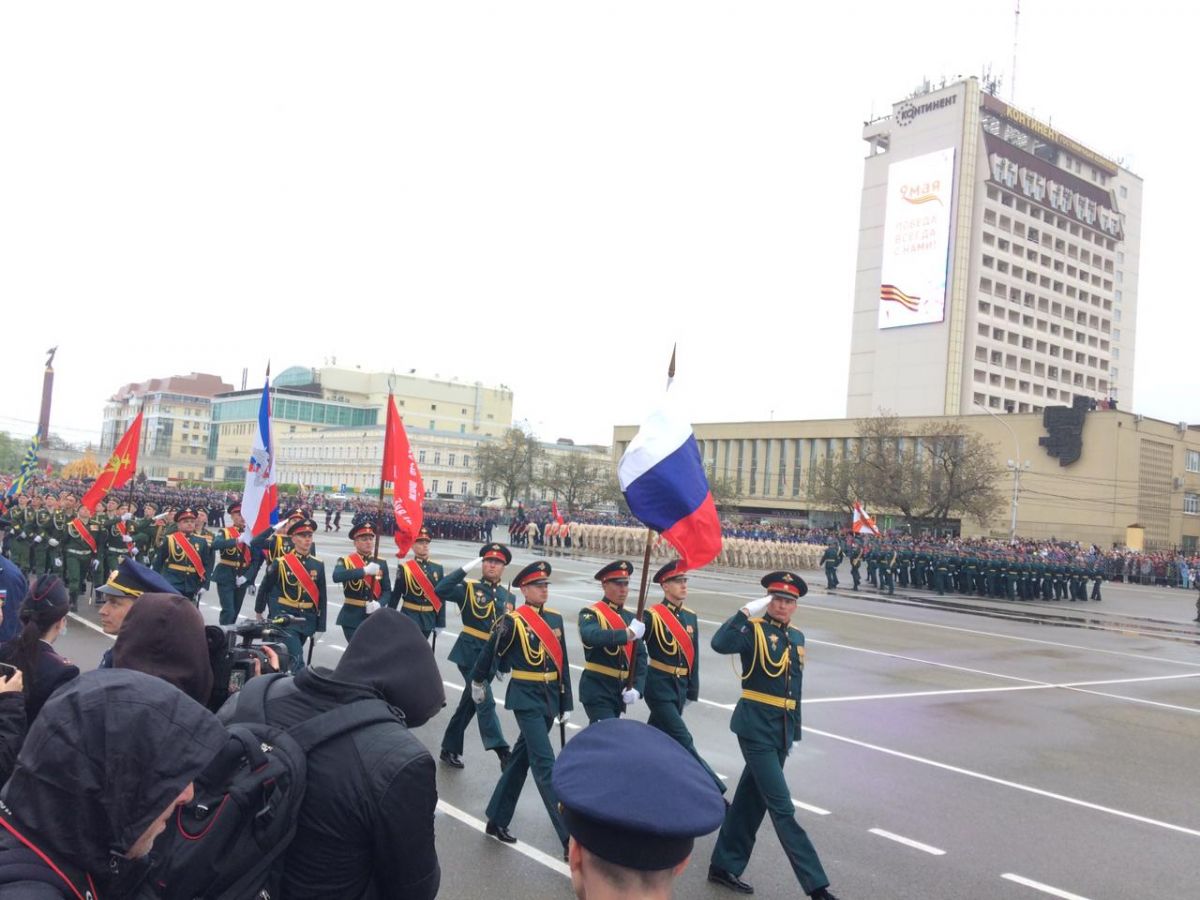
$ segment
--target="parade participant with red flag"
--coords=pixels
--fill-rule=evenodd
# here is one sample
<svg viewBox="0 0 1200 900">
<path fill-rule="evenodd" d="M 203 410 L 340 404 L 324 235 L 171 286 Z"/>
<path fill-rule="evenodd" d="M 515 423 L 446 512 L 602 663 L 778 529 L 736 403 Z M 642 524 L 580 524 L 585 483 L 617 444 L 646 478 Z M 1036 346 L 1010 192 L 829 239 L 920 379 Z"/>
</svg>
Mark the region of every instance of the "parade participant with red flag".
<svg viewBox="0 0 1200 900">
<path fill-rule="evenodd" d="M 81 504 L 94 514 L 98 503 L 111 491 L 120 488 L 130 481 L 136 472 L 143 413 L 139 411 L 115 449 L 104 469 L 81 499 Z"/>
</svg>

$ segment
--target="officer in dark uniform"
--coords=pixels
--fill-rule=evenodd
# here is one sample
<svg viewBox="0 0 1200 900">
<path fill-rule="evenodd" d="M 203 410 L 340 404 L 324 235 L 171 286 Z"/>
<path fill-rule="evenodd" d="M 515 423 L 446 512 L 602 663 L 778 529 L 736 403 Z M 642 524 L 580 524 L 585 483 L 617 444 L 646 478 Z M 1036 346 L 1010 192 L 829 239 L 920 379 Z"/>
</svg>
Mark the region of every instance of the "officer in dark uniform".
<svg viewBox="0 0 1200 900">
<path fill-rule="evenodd" d="M 648 666 L 645 684 L 645 699 L 649 711 L 648 724 L 659 728 L 687 749 L 704 767 L 720 791 L 725 792 L 725 786 L 699 754 L 682 716 L 685 705 L 699 698 L 699 666 L 700 662 L 698 620 L 696 613 L 683 605 L 687 595 L 687 570 L 679 559 L 662 566 L 653 577 L 654 583 L 662 586 L 664 602 L 648 608 L 643 619 L 646 625 L 646 632 L 643 638 L 648 656 Z"/>
<path fill-rule="evenodd" d="M 858 591 L 860 588 L 861 580 L 860 567 L 864 557 L 863 546 L 857 543 L 853 543 L 849 549 L 848 555 L 853 586 L 853 590 Z"/>
<path fill-rule="evenodd" d="M 839 545 L 831 543 L 826 548 L 820 560 L 824 568 L 828 589 L 835 589 L 838 585 L 837 568 L 844 557 Z"/>
<path fill-rule="evenodd" d="M 696 838 L 714 832 L 722 823 L 726 807 L 705 772 L 683 748 L 659 731 L 637 721 L 612 719 L 584 729 L 561 751 L 554 767 L 552 783 L 560 804 L 561 817 L 571 837 L 568 859 L 577 897 L 607 896 L 670 897 L 672 884 L 687 865 Z M 633 766 L 613 766 L 615 759 L 637 760 Z M 602 770 L 604 778 L 595 777 Z"/>
<path fill-rule="evenodd" d="M 531 770 L 539 792 L 565 853 L 569 835 L 562 821 L 552 783 L 554 755 L 549 733 L 552 723 L 565 724 L 573 707 L 570 672 L 562 614 L 548 607 L 550 564 L 543 560 L 527 565 L 513 580 L 513 585 L 521 590 L 525 603 L 498 619 L 470 674 L 470 693 L 475 703 L 487 701 L 486 686 L 497 670 L 512 672 L 505 698 L 505 708 L 513 713 L 521 732 L 488 804 L 486 833 L 508 844 L 516 839 L 507 831 L 527 775 Z"/>
<path fill-rule="evenodd" d="M 894 595 L 895 589 L 895 577 L 898 564 L 898 554 L 893 546 L 889 545 L 880 549 L 879 563 L 880 589 L 886 589 L 889 595 Z"/>
<path fill-rule="evenodd" d="M 622 716 L 629 705 L 640 699 L 644 690 L 647 669 L 645 645 L 640 641 L 646 626 L 625 608 L 633 566 L 629 561 L 619 560 L 605 566 L 593 577 L 602 584 L 604 598 L 593 605 L 584 607 L 578 615 L 578 624 L 585 655 L 584 671 L 580 678 L 580 698 L 590 722 Z M 636 666 L 634 687 L 626 688 L 631 663 Z"/>
<path fill-rule="evenodd" d="M 212 567 L 208 542 L 194 534 L 197 515 L 191 508 L 185 508 L 175 512 L 174 521 L 179 530 L 169 535 L 154 555 L 153 568 L 172 584 L 177 593 L 189 598 L 197 605 L 201 596 L 210 583 Z"/>
<path fill-rule="evenodd" d="M 63 557 L 65 561 L 64 580 L 71 595 L 70 608 L 74 611 L 77 607 L 77 596 L 85 592 L 85 581 L 90 578 L 96 580 L 95 572 L 99 569 L 99 553 L 103 538 L 101 530 L 92 520 L 90 512 L 86 507 L 80 507 L 78 515 L 67 523 L 64 533 Z"/>
<path fill-rule="evenodd" d="M 291 658 L 290 667 L 293 673 L 303 667 L 302 650 L 304 641 L 326 631 L 327 599 L 324 565 L 311 551 L 316 523 L 307 516 L 289 520 L 288 534 L 293 548 L 267 566 L 261 589 L 256 597 L 255 611 L 261 620 L 264 608 L 269 608 L 271 616 L 289 616 L 303 618 L 303 624 L 289 625 L 283 629 L 284 640 Z"/>
<path fill-rule="evenodd" d="M 764 814 L 769 813 L 781 844 L 804 892 L 814 899 L 827 900 L 834 897 L 828 890 L 829 880 L 806 833 L 795 819 L 795 810 L 783 772 L 784 762 L 801 736 L 801 691 L 805 657 L 803 632 L 789 625 L 798 599 L 808 591 L 804 580 L 791 572 L 779 571 L 766 574 L 761 581 L 769 595 L 746 605 L 723 624 L 712 638 L 712 648 L 720 654 L 740 654 L 742 694 L 731 719 L 731 729 L 737 736 L 740 749 L 746 764 L 711 857 L 708 880 L 742 893 L 752 893 L 752 887 L 739 878 L 747 867 Z"/>
<path fill-rule="evenodd" d="M 214 555 L 213 580 L 216 584 L 220 604 L 219 625 L 231 625 L 236 623 L 248 588 L 253 566 L 253 558 L 249 545 L 250 537 L 245 530 L 245 521 L 241 514 L 241 502 L 234 502 L 227 507 L 233 524 L 220 530 L 213 538 L 211 549 Z"/>
<path fill-rule="evenodd" d="M 18 505 L 10 511 L 11 530 L 9 534 L 9 542 L 7 555 L 14 564 L 23 571 L 29 571 L 31 542 L 27 530 L 31 521 L 31 516 L 29 504 L 30 498 L 23 494 L 18 498 Z"/>
<path fill-rule="evenodd" d="M 368 616 L 390 598 L 392 591 L 387 561 L 375 556 L 376 534 L 374 527 L 369 521 L 351 527 L 349 534 L 354 543 L 355 552 L 338 559 L 332 577 L 334 582 L 343 585 L 344 597 L 342 607 L 337 617 L 336 624 L 342 627 L 347 643 L 351 640 L 356 630 Z"/>
<path fill-rule="evenodd" d="M 515 597 L 500 584 L 504 567 L 512 561 L 511 551 L 500 543 L 488 543 L 481 548 L 479 558 L 452 572 L 435 585 L 437 596 L 444 602 L 452 602 L 460 607 L 462 618 L 461 631 L 448 657 L 457 666 L 464 679 L 466 688 L 442 738 L 440 760 L 454 768 L 463 768 L 462 756 L 465 731 L 472 717 L 477 716 L 484 749 L 496 751 L 502 769 L 510 756 L 510 748 L 504 737 L 491 692 L 490 679 L 485 680 L 485 700 L 474 703 L 470 690 L 471 673 L 479 655 L 488 640 L 493 624 L 515 605 Z M 467 573 L 481 567 L 482 580 L 467 579 Z"/>
<path fill-rule="evenodd" d="M 445 603 L 436 595 L 436 586 L 444 577 L 444 567 L 430 557 L 431 535 L 427 527 L 422 526 L 412 546 L 413 561 L 404 563 L 399 566 L 389 606 L 399 609 L 417 623 L 426 638 L 444 629 L 446 624 Z M 412 569 L 413 564 L 426 576 L 422 580 Z M 430 586 L 434 589 L 432 596 L 428 596 Z"/>
</svg>

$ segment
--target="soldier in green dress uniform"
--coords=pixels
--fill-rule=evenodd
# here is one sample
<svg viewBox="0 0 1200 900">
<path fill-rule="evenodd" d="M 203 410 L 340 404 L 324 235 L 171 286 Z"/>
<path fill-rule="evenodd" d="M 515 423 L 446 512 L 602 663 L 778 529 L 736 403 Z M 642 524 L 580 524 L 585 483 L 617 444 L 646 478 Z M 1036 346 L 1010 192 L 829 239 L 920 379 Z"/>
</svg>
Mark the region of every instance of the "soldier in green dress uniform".
<svg viewBox="0 0 1200 900">
<path fill-rule="evenodd" d="M 824 568 L 828 589 L 835 589 L 838 585 L 837 568 L 844 557 L 841 548 L 837 544 L 831 543 L 826 548 L 819 562 Z"/>
<path fill-rule="evenodd" d="M 220 606 L 219 625 L 231 625 L 236 623 L 247 591 L 254 564 L 249 544 L 251 539 L 245 530 L 245 521 L 241 514 L 241 504 L 239 500 L 226 507 L 233 525 L 219 529 L 210 546 L 214 556 L 212 579 L 216 585 Z"/>
<path fill-rule="evenodd" d="M 54 547 L 50 545 L 49 540 L 55 540 L 53 526 L 53 513 L 57 506 L 57 500 L 49 496 L 44 498 L 35 497 L 32 505 L 35 509 L 31 530 L 31 548 L 30 573 L 36 575 L 49 572 Z"/>
<path fill-rule="evenodd" d="M 505 708 L 514 713 L 520 733 L 487 807 L 486 833 L 508 844 L 516 841 L 508 831 L 527 773 L 531 772 L 551 822 L 566 852 L 569 835 L 561 818 L 552 783 L 554 753 L 549 734 L 552 723 L 565 724 L 573 707 L 569 662 L 562 615 L 548 607 L 550 564 L 544 560 L 526 566 L 512 581 L 523 594 L 524 604 L 499 618 L 470 673 L 470 694 L 475 703 L 487 702 L 487 684 L 498 670 L 512 673 L 505 695 Z"/>
<path fill-rule="evenodd" d="M 803 632 L 789 625 L 798 599 L 807 592 L 806 583 L 792 572 L 780 571 L 768 574 L 761 580 L 769 595 L 744 606 L 720 627 L 710 642 L 717 653 L 740 655 L 742 692 L 729 725 L 736 736 L 746 764 L 712 854 L 708 879 L 742 893 L 753 893 L 753 888 L 739 878 L 748 864 L 762 820 L 769 813 L 777 835 L 803 891 L 812 898 L 830 900 L 829 881 L 808 835 L 796 820 L 790 792 L 783 773 L 783 765 L 801 735 L 801 693 L 805 654 Z"/>
<path fill-rule="evenodd" d="M 197 606 L 212 577 L 208 542 L 194 533 L 197 520 L 197 513 L 188 507 L 177 511 L 173 518 L 178 530 L 170 534 L 154 555 L 152 568 L 174 587 L 178 593 L 192 600 Z"/>
<path fill-rule="evenodd" d="M 643 618 L 647 628 L 644 637 L 648 661 L 645 689 L 645 700 L 649 711 L 648 724 L 660 729 L 677 741 L 701 763 L 723 794 L 727 788 L 698 753 L 693 738 L 682 717 L 685 705 L 699 698 L 699 668 L 700 664 L 698 618 L 695 612 L 683 605 L 687 595 L 687 571 L 681 560 L 673 560 L 659 569 L 653 577 L 654 583 L 662 587 L 664 598 L 663 603 L 648 608 Z"/>
<path fill-rule="evenodd" d="M 9 517 L 12 524 L 9 539 L 9 558 L 24 572 L 29 572 L 31 543 L 28 531 L 32 517 L 30 510 L 30 498 L 23 494 L 18 497 L 17 506 L 11 510 Z"/>
<path fill-rule="evenodd" d="M 462 617 L 461 631 L 449 655 L 449 660 L 458 666 L 466 688 L 442 738 L 440 760 L 454 768 L 462 768 L 465 731 L 473 717 L 478 717 L 478 725 L 484 749 L 496 751 L 502 769 L 509 758 L 510 748 L 503 734 L 488 679 L 485 683 L 485 699 L 481 702 L 474 702 L 470 692 L 471 673 L 478 657 L 489 638 L 493 624 L 515 606 L 513 594 L 500 584 L 504 568 L 512 559 L 511 551 L 500 543 L 488 543 L 481 548 L 479 558 L 445 576 L 434 588 L 440 600 L 459 605 Z M 479 567 L 483 575 L 480 580 L 467 579 L 467 574 Z"/>
<path fill-rule="evenodd" d="M 436 585 L 445 577 L 444 566 L 430 558 L 431 544 L 431 532 L 422 525 L 412 546 L 413 560 L 399 566 L 389 606 L 400 610 L 415 621 L 427 639 L 433 634 L 442 632 L 446 624 L 445 603 L 436 595 Z M 411 569 L 415 565 L 424 576 L 423 580 Z M 428 596 L 429 588 L 433 588 L 432 596 Z"/>
<path fill-rule="evenodd" d="M 65 563 L 65 582 L 71 595 L 71 609 L 77 608 L 77 597 L 85 592 L 85 583 L 88 578 L 96 578 L 94 574 L 99 568 L 99 552 L 103 538 L 102 530 L 92 521 L 91 513 L 86 507 L 81 506 L 77 515 L 66 524 L 63 558 Z"/>
<path fill-rule="evenodd" d="M 128 505 L 123 502 L 109 505 L 102 524 L 104 537 L 103 566 L 105 579 L 113 572 L 118 570 L 123 560 L 132 556 L 136 557 L 138 547 L 134 531 L 130 521 L 132 517 L 128 510 Z"/>
<path fill-rule="evenodd" d="M 293 673 L 304 666 L 302 654 L 303 642 L 326 630 L 327 598 L 324 565 L 311 551 L 316 524 L 311 518 L 301 517 L 288 520 L 288 535 L 293 549 L 268 564 L 255 605 L 256 614 L 261 618 L 264 608 L 269 608 L 272 617 L 285 615 L 300 618 L 303 622 L 286 626 L 282 631 L 290 658 L 290 668 Z"/>
<path fill-rule="evenodd" d="M 633 566 L 629 561 L 619 560 L 605 565 L 593 577 L 602 584 L 603 599 L 591 606 L 585 606 L 578 615 L 578 625 L 585 656 L 584 671 L 580 678 L 580 697 L 590 724 L 600 720 L 620 717 L 630 705 L 640 699 L 644 690 L 647 669 L 645 645 L 640 641 L 646 626 L 625 608 Z M 635 667 L 634 686 L 626 688 L 631 664 Z"/>
<path fill-rule="evenodd" d="M 347 642 L 351 640 L 355 632 L 369 614 L 373 613 L 391 597 L 392 589 L 387 561 L 375 556 L 376 534 L 374 527 L 370 522 L 364 522 L 350 529 L 349 535 L 354 543 L 354 553 L 338 558 L 332 577 L 334 582 L 343 585 L 344 597 L 336 622 L 342 629 Z"/>
<path fill-rule="evenodd" d="M 850 564 L 850 572 L 852 580 L 853 590 L 857 591 L 860 589 L 861 579 L 860 569 L 864 556 L 863 546 L 857 543 L 853 543 L 849 549 L 847 556 Z"/>
<path fill-rule="evenodd" d="M 137 520 L 134 529 L 135 538 L 143 555 L 150 559 L 154 555 L 165 538 L 167 513 L 159 514 L 156 505 L 150 501 L 143 505 L 143 517 Z"/>
</svg>

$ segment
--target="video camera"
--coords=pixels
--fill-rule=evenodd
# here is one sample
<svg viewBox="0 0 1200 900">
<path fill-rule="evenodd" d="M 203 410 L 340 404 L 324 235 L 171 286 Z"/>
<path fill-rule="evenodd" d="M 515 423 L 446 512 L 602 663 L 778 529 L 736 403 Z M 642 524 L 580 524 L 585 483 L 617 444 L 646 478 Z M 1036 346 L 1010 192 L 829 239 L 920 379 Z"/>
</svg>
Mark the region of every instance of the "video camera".
<svg viewBox="0 0 1200 900">
<path fill-rule="evenodd" d="M 282 637 L 286 627 L 304 624 L 303 618 L 286 615 L 280 615 L 261 621 L 250 620 L 242 621 L 231 627 L 206 626 L 206 632 L 214 678 L 213 690 L 208 703 L 209 710 L 217 711 L 231 695 L 241 690 L 247 680 L 259 674 L 275 671 L 286 672 L 290 670 L 290 655 Z M 268 647 L 278 657 L 278 663 L 272 661 L 266 651 Z"/>
</svg>

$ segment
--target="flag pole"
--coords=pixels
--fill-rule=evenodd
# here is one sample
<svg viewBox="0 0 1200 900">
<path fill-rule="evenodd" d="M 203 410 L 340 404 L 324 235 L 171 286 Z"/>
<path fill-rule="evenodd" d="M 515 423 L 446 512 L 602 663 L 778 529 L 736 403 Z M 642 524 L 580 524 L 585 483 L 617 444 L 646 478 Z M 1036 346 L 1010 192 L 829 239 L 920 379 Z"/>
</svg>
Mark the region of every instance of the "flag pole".
<svg viewBox="0 0 1200 900">
<path fill-rule="evenodd" d="M 647 529 L 637 607 L 635 618 L 639 621 L 644 621 L 644 617 L 648 588 L 650 560 L 655 533 L 652 528 Z M 637 654 L 635 653 L 631 661 L 625 687 L 626 691 L 634 686 L 637 666 Z M 677 345 L 673 345 L 672 353 L 668 370 L 668 390 L 675 374 Z"/>
<path fill-rule="evenodd" d="M 375 532 L 374 551 L 374 557 L 378 559 L 380 542 L 380 533 L 382 529 L 384 502 L 385 480 L 385 473 L 389 457 L 387 444 L 388 438 L 388 427 L 387 423 L 392 414 L 393 395 L 389 378 L 389 389 L 387 410 L 385 414 L 385 423 L 384 444 L 382 456 L 377 517 Z"/>
</svg>

